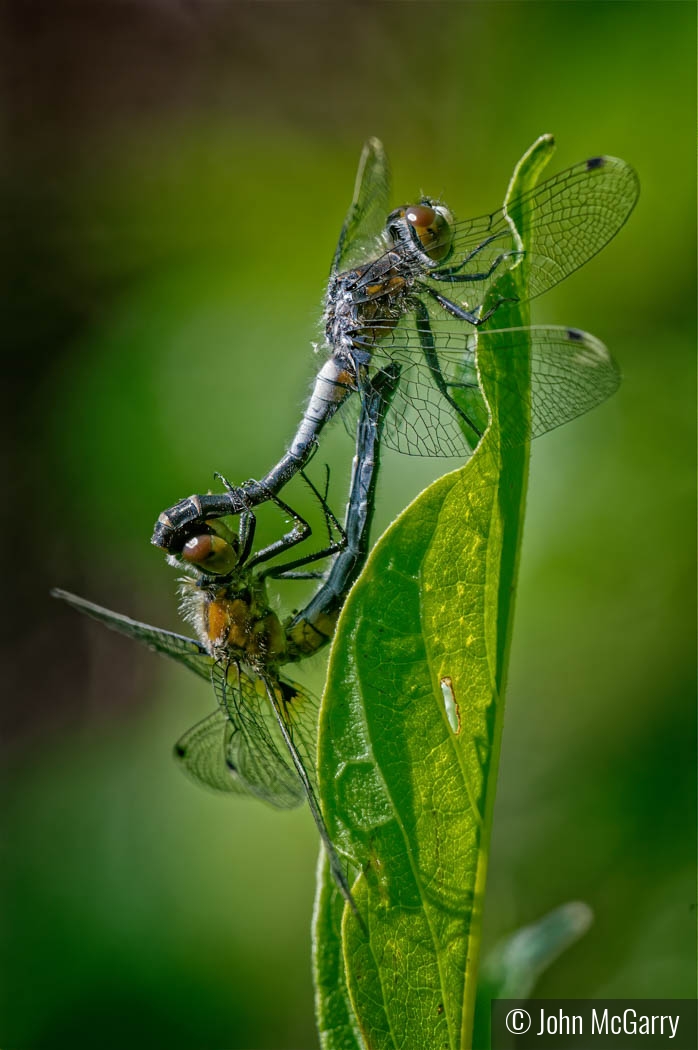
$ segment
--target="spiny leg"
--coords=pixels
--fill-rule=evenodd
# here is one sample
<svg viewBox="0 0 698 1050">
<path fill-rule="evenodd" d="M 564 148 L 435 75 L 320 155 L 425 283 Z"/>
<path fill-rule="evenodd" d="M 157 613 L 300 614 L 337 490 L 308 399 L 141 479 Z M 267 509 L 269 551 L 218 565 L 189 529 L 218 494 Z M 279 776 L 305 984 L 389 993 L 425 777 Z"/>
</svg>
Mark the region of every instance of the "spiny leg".
<svg viewBox="0 0 698 1050">
<path fill-rule="evenodd" d="M 325 468 L 325 482 L 324 493 L 321 493 L 306 473 L 304 469 L 300 471 L 300 475 L 318 501 L 323 512 L 325 523 L 328 533 L 328 539 L 331 544 L 335 542 L 333 539 L 333 530 L 341 537 L 345 539 L 345 533 L 343 528 L 334 514 L 328 502 L 328 497 L 330 477 L 330 468 L 326 463 Z"/>
<path fill-rule="evenodd" d="M 420 282 L 420 287 L 439 303 L 441 307 L 458 320 L 463 320 L 478 328 L 486 321 L 504 304 L 508 302 L 519 302 L 515 297 L 501 297 L 484 315 L 480 315 L 480 306 L 474 311 L 467 310 Z"/>
<path fill-rule="evenodd" d="M 449 274 L 458 272 L 489 245 L 501 236 L 501 231 L 488 237 L 473 248 L 465 255 L 459 264 L 436 271 L 441 274 Z"/>
<path fill-rule="evenodd" d="M 280 565 L 269 567 L 260 574 L 260 579 L 318 579 L 324 576 L 324 572 L 297 573 L 293 571 L 303 566 L 333 555 L 345 548 L 346 544 L 346 537 L 324 549 Z"/>
<path fill-rule="evenodd" d="M 312 535 L 312 528 L 306 520 L 291 507 L 274 494 L 270 493 L 269 500 L 283 512 L 293 519 L 293 527 L 280 538 L 258 551 L 247 563 L 246 567 L 250 569 L 278 555 L 302 542 Z"/>
<path fill-rule="evenodd" d="M 276 570 L 267 572 L 262 575 L 262 579 L 270 578 L 288 580 L 319 580 L 324 579 L 326 573 L 322 570 L 303 572 L 285 571 L 286 566 L 281 566 Z M 295 565 L 295 562 L 290 562 L 291 566 Z"/>
<path fill-rule="evenodd" d="M 493 261 L 487 270 L 474 273 L 464 273 L 463 269 L 469 262 L 487 246 L 502 235 L 498 233 L 488 238 L 475 248 L 470 251 L 457 265 L 430 271 L 429 276 L 439 281 L 455 283 L 486 281 L 505 259 L 522 256 L 525 252 L 514 249 L 503 252 Z"/>
<path fill-rule="evenodd" d="M 239 550 L 239 564 L 244 565 L 249 557 L 253 544 L 256 527 L 256 517 L 254 513 L 251 509 L 246 509 L 240 516 L 240 520 L 238 536 Z"/>
<path fill-rule="evenodd" d="M 332 511 L 327 501 L 327 494 L 329 483 L 329 469 L 327 467 L 325 491 L 324 495 L 320 492 L 303 470 L 301 476 L 318 500 L 323 511 L 328 532 L 329 544 L 325 548 L 281 565 L 271 567 L 261 573 L 261 578 L 288 579 L 317 579 L 323 576 L 323 572 L 297 573 L 292 571 L 313 562 L 333 555 L 345 549 L 347 542 L 346 532 Z M 333 529 L 337 535 L 337 539 L 333 539 Z"/>
<path fill-rule="evenodd" d="M 314 435 L 300 456 L 288 452 L 276 467 L 266 475 L 265 481 L 259 482 L 250 479 L 237 488 L 225 482 L 227 491 L 223 493 L 208 493 L 201 495 L 193 495 L 181 500 L 160 514 L 154 528 L 151 543 L 160 548 L 175 554 L 179 553 L 189 538 L 196 535 L 213 519 L 242 513 L 246 509 L 268 501 L 270 492 L 280 490 L 297 472 L 300 466 L 306 464 L 311 460 L 317 449 L 317 439 Z"/>
</svg>

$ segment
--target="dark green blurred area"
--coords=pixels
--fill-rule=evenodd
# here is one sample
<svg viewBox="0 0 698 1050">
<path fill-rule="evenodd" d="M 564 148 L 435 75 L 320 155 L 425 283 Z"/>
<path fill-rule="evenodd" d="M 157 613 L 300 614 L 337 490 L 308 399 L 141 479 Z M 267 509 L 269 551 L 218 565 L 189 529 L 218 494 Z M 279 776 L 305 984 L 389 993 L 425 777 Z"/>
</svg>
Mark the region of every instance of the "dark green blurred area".
<svg viewBox="0 0 698 1050">
<path fill-rule="evenodd" d="M 49 601 L 53 584 L 162 626 L 177 627 L 173 572 L 147 540 L 159 510 L 192 491 L 205 491 L 216 468 L 236 480 L 259 475 L 279 456 L 295 425 L 318 360 L 312 354 L 324 283 L 365 137 L 380 135 L 393 163 L 396 204 L 421 190 L 442 195 L 461 218 L 497 207 L 517 158 L 540 132 L 555 132 L 559 149 L 549 173 L 601 151 L 624 157 L 638 169 L 643 190 L 639 207 L 620 237 L 582 272 L 534 305 L 534 320 L 585 327 L 608 343 L 625 373 L 620 395 L 602 409 L 538 443 L 534 453 L 486 913 L 487 943 L 571 898 L 588 901 L 596 926 L 538 985 L 546 997 L 689 997 L 694 994 L 695 734 L 694 678 L 695 10 L 683 3 L 297 5 L 145 3 L 5 4 L 5 148 L 0 165 L 10 295 L 4 311 L 6 452 L 12 485 L 5 577 L 8 582 L 5 672 L 0 1043 L 6 1050 L 68 1047 L 287 1048 L 315 1046 L 308 940 L 317 843 L 310 817 L 209 796 L 184 780 L 169 756 L 173 741 L 212 706 L 204 684 Z M 375 535 L 446 464 L 385 455 Z M 337 423 L 313 469 L 333 463 L 332 502 L 341 507 L 352 443 Z M 296 486 L 294 504 L 310 511 L 307 493 Z M 270 537 L 279 525 L 270 513 L 261 524 Z M 321 689 L 322 660 L 308 679 Z M 282 609 L 304 597 L 287 589 Z"/>
</svg>

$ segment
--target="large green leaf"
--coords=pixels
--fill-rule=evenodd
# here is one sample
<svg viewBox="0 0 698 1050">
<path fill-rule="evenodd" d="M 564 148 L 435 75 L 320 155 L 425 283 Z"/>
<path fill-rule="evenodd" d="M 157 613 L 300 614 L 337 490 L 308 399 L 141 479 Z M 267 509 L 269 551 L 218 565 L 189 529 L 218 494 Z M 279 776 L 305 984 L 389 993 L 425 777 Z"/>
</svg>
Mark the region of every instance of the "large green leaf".
<svg viewBox="0 0 698 1050">
<path fill-rule="evenodd" d="M 361 873 L 352 889 L 366 930 L 345 910 L 339 941 L 333 890 L 325 875 L 320 887 L 315 930 L 315 961 L 321 1037 L 325 1050 L 362 1044 L 347 1042 L 347 1027 L 340 1016 L 349 1002 L 368 1049 L 470 1048 L 483 899 L 503 713 L 503 701 L 528 468 L 528 444 L 508 442 L 507 433 L 526 434 L 530 423 L 530 368 L 520 359 L 513 365 L 503 336 L 478 355 L 481 382 L 492 420 L 477 452 L 463 468 L 440 479 L 411 504 L 382 537 L 345 605 L 332 651 L 321 715 L 319 765 L 320 792 L 332 839 Z M 516 168 L 506 200 L 514 200 L 534 184 L 552 151 L 552 140 L 546 136 L 535 143 Z M 521 263 L 504 274 L 491 293 L 498 298 L 524 298 L 525 268 Z M 497 310 L 497 327 L 527 325 L 527 309 L 510 307 Z M 323 998 L 329 988 L 335 996 L 331 1006 Z M 510 391 L 505 404 L 499 401 L 503 389 Z M 512 386 L 522 395 L 511 403 Z M 525 246 L 527 230 L 518 229 Z"/>
</svg>

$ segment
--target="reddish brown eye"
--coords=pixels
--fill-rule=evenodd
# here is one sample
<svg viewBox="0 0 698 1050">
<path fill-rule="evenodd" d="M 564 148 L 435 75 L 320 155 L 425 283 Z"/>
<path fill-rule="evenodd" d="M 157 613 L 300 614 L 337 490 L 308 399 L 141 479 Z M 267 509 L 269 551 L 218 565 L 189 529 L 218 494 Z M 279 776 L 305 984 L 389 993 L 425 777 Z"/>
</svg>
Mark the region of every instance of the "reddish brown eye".
<svg viewBox="0 0 698 1050">
<path fill-rule="evenodd" d="M 426 228 L 432 225 L 436 219 L 436 212 L 430 207 L 423 205 L 409 206 L 406 212 L 406 219 L 412 225 L 419 228 Z"/>
<path fill-rule="evenodd" d="M 231 571 L 237 563 L 237 556 L 232 546 L 220 537 L 216 535 L 204 534 L 190 538 L 182 549 L 182 558 L 191 564 L 197 565 L 206 571 L 218 574 L 224 574 Z"/>
<path fill-rule="evenodd" d="M 406 221 L 411 225 L 422 248 L 428 257 L 435 262 L 441 261 L 450 254 L 453 237 L 450 213 L 442 206 L 436 208 L 424 203 L 406 207 L 404 212 Z"/>
</svg>

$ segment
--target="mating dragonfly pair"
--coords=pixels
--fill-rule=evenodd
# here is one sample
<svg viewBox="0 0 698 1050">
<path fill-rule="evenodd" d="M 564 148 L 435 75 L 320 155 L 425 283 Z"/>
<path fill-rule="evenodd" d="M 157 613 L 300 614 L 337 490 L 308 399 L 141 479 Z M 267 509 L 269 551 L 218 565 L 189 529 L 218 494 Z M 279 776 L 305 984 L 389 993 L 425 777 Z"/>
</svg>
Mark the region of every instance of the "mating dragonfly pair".
<svg viewBox="0 0 698 1050">
<path fill-rule="evenodd" d="M 326 360 L 318 374 L 306 410 L 287 451 L 262 479 L 219 494 L 192 495 L 159 516 L 152 541 L 190 574 L 182 586 L 184 614 L 196 629 L 197 640 L 142 624 L 61 591 L 55 593 L 75 608 L 175 659 L 212 682 L 217 704 L 215 712 L 188 732 L 176 746 L 176 756 L 194 778 L 218 790 L 248 794 L 283 808 L 308 800 L 341 891 L 353 908 L 347 880 L 327 833 L 314 788 L 316 708 L 308 693 L 281 674 L 281 668 L 317 651 L 331 637 L 341 606 L 367 555 L 380 443 L 409 454 L 469 456 L 488 425 L 489 415 L 480 384 L 478 349 L 505 336 L 506 354 L 531 356 L 531 437 L 551 430 L 602 402 L 618 387 L 619 374 L 604 345 L 578 329 L 548 326 L 502 329 L 483 326 L 507 300 L 497 297 L 497 279 L 525 256 L 529 299 L 544 293 L 594 256 L 623 227 L 638 197 L 635 171 L 621 160 L 601 156 L 578 164 L 489 215 L 457 223 L 446 205 L 429 197 L 389 212 L 389 171 L 382 145 L 372 138 L 363 149 L 352 203 L 340 234 L 326 294 L 324 318 Z M 329 547 L 282 565 L 260 567 L 309 536 L 309 526 L 277 497 L 282 487 L 308 463 L 323 429 L 345 402 L 359 402 L 355 458 L 343 529 L 320 494 L 330 537 Z M 305 567 L 328 556 L 332 566 L 306 608 L 282 624 L 268 603 L 265 579 L 322 575 Z M 271 500 L 295 521 L 292 529 L 270 546 L 252 555 L 255 506 Z M 530 231 L 524 251 L 510 217 L 513 213 Z M 239 534 L 233 535 L 221 518 L 240 514 Z"/>
<path fill-rule="evenodd" d="M 375 378 L 365 389 L 356 438 L 356 449 L 344 526 L 340 526 L 322 494 L 305 478 L 323 507 L 331 544 L 325 548 L 282 564 L 261 566 L 310 536 L 309 525 L 273 493 L 268 498 L 295 523 L 284 537 L 252 555 L 256 519 L 249 509 L 242 514 L 237 535 L 221 520 L 210 523 L 187 542 L 173 563 L 183 566 L 188 575 L 181 580 L 182 614 L 195 630 L 196 639 L 142 623 L 59 589 L 52 592 L 77 610 L 179 662 L 212 683 L 217 705 L 214 712 L 191 728 L 175 745 L 175 757 L 196 781 L 214 790 L 253 796 L 280 808 L 295 807 L 307 800 L 325 846 L 333 874 L 347 902 L 354 908 L 346 876 L 333 848 L 319 806 L 314 780 L 318 710 L 315 698 L 280 672 L 280 668 L 314 654 L 331 639 L 343 601 L 365 561 L 373 512 L 381 429 L 400 374 L 396 365 Z M 266 579 L 314 578 L 323 575 L 306 567 L 326 557 L 334 557 L 331 569 L 306 607 L 282 623 L 268 601 Z"/>
</svg>

